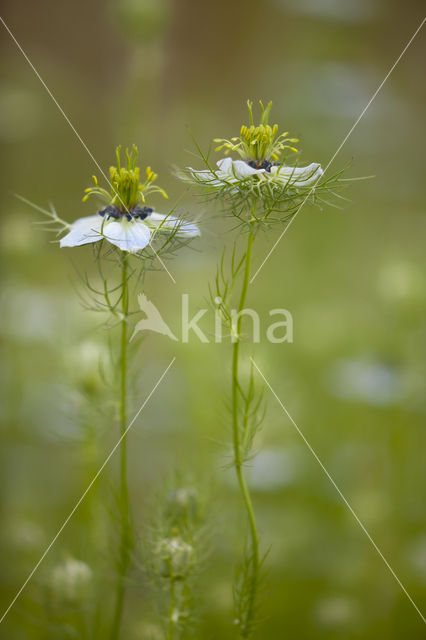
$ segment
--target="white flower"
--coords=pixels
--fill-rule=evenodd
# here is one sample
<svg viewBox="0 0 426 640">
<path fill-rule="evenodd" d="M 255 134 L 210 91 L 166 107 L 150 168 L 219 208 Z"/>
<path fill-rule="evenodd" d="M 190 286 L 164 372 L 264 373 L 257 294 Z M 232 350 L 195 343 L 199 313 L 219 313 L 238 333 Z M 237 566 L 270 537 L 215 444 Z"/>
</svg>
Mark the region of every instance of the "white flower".
<svg viewBox="0 0 426 640">
<path fill-rule="evenodd" d="M 189 238 L 201 235 L 198 227 L 194 224 L 183 222 L 176 217 L 163 215 L 151 210 L 141 216 L 134 216 L 117 214 L 113 216 L 106 214 L 98 214 L 78 219 L 72 224 L 69 232 L 60 241 L 60 247 L 73 247 L 96 242 L 104 238 L 123 251 L 134 253 L 146 247 L 150 243 L 152 235 L 160 231 L 175 232 L 176 236 Z"/>
<path fill-rule="evenodd" d="M 183 577 L 189 573 L 194 562 L 194 548 L 178 536 L 170 538 L 165 538 L 159 542 L 156 549 L 156 553 L 158 557 L 159 563 L 158 567 L 163 577 Z"/>
<path fill-rule="evenodd" d="M 93 577 L 93 573 L 91 569 L 86 563 L 71 557 L 60 564 L 53 568 L 50 577 L 49 584 L 55 596 L 63 598 L 70 601 L 75 601 L 84 598 L 91 584 Z"/>
<path fill-rule="evenodd" d="M 224 158 L 217 162 L 218 170 L 214 172 L 210 170 L 202 170 L 200 171 L 189 168 L 190 172 L 195 179 L 209 187 L 219 187 L 224 185 L 224 183 L 233 184 L 237 183 L 248 178 L 256 177 L 256 179 L 266 181 L 273 181 L 283 186 L 287 185 L 296 188 L 308 187 L 314 185 L 324 173 L 319 163 L 312 163 L 305 167 L 292 167 L 267 163 L 267 168 L 256 168 L 242 160 L 233 160 L 230 158 Z"/>
</svg>

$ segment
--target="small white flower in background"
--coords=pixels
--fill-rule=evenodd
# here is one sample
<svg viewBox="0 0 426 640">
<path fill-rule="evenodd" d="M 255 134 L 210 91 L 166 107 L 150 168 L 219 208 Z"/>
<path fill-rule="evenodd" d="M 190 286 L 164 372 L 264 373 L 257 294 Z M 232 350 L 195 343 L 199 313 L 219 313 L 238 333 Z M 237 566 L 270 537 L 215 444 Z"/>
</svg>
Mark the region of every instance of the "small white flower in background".
<svg viewBox="0 0 426 640">
<path fill-rule="evenodd" d="M 36 523 L 31 520 L 18 518 L 17 520 L 11 519 L 6 523 L 5 532 L 7 538 L 11 544 L 22 552 L 38 550 L 44 541 L 43 529 Z"/>
<path fill-rule="evenodd" d="M 165 538 L 158 543 L 156 553 L 159 560 L 159 571 L 162 576 L 175 579 L 180 578 L 188 574 L 192 569 L 194 562 L 194 549 L 191 545 L 187 543 L 179 536 L 175 536 L 171 538 Z"/>
<path fill-rule="evenodd" d="M 146 179 L 144 183 L 140 183 L 140 169 L 136 165 L 138 152 L 135 145 L 131 152 L 126 150 L 127 167 L 120 167 L 120 147 L 116 149 L 117 167 L 110 167 L 110 192 L 98 186 L 97 178 L 93 176 L 94 187 L 86 188 L 83 202 L 92 195 L 98 195 L 109 204 L 95 215 L 81 218 L 72 223 L 68 232 L 60 241 L 60 247 L 73 247 L 97 242 L 104 239 L 126 252 L 135 253 L 149 245 L 153 236 L 159 233 L 169 233 L 181 238 L 191 238 L 201 235 L 198 227 L 194 224 L 183 221 L 173 216 L 159 213 L 152 208 L 139 205 L 145 202 L 145 196 L 150 192 L 157 192 L 167 198 L 165 191 L 153 184 L 158 176 L 148 167 L 146 171 Z"/>
<path fill-rule="evenodd" d="M 350 626 L 355 620 L 359 620 L 360 609 L 358 601 L 351 597 L 343 595 L 331 595 L 318 600 L 314 608 L 314 617 L 321 627 L 336 629 Z"/>
<path fill-rule="evenodd" d="M 67 601 L 72 602 L 80 600 L 86 596 L 92 582 L 93 577 L 93 573 L 90 567 L 82 561 L 70 557 L 60 564 L 53 568 L 50 578 L 49 585 L 52 590 L 54 596 Z"/>
<path fill-rule="evenodd" d="M 178 609 L 174 609 L 172 612 L 171 618 L 172 622 L 176 624 L 179 622 L 180 618 L 181 617 L 180 612 Z"/>
<path fill-rule="evenodd" d="M 105 389 L 105 385 L 104 378 L 112 374 L 110 356 L 106 345 L 91 340 L 87 340 L 70 350 L 67 354 L 67 361 L 71 367 L 71 373 L 74 377 L 77 388 L 90 395 L 97 392 Z"/>
<path fill-rule="evenodd" d="M 340 359 L 332 364 L 326 377 L 326 384 L 333 396 L 349 401 L 359 401 L 373 406 L 382 407 L 398 404 L 404 396 L 403 376 L 400 370 L 396 367 L 374 359 L 368 356 L 355 359 Z"/>
</svg>

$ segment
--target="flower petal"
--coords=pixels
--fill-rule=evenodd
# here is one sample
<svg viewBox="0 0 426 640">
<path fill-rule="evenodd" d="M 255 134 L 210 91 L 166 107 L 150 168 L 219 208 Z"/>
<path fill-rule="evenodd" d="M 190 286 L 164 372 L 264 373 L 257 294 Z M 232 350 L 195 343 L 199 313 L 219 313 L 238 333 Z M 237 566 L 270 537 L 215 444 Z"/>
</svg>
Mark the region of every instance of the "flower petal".
<svg viewBox="0 0 426 640">
<path fill-rule="evenodd" d="M 260 174 L 265 173 L 265 169 L 256 169 L 248 164 L 242 160 L 232 160 L 232 158 L 223 158 L 223 160 L 218 160 L 217 165 L 222 172 L 228 175 L 232 178 L 236 178 L 239 180 L 252 176 Z"/>
<path fill-rule="evenodd" d="M 217 161 L 217 165 L 219 169 L 219 173 L 225 175 L 229 177 L 233 177 L 233 161 L 231 158 L 227 157 Z"/>
<path fill-rule="evenodd" d="M 198 181 L 208 186 L 219 186 L 222 184 L 220 178 L 220 172 L 217 172 L 217 176 L 216 174 L 209 170 L 196 170 L 190 167 L 187 167 L 193 177 Z"/>
<path fill-rule="evenodd" d="M 320 164 L 316 163 L 312 163 L 305 167 L 271 166 L 270 174 L 274 179 L 278 180 L 283 184 L 288 184 L 297 187 L 306 187 L 316 183 L 323 174 L 323 170 Z"/>
<path fill-rule="evenodd" d="M 78 219 L 73 223 L 72 223 L 70 231 L 60 241 L 60 247 L 73 247 L 96 242 L 102 239 L 101 228 L 103 220 L 99 214 Z"/>
<path fill-rule="evenodd" d="M 113 220 L 106 220 L 102 228 L 102 236 L 112 244 L 116 246 L 123 251 L 134 253 L 144 248 L 149 244 L 151 237 L 151 231 L 145 223 L 136 219 L 129 221 L 124 216 L 121 221 Z"/>
<path fill-rule="evenodd" d="M 185 221 L 179 218 L 169 215 L 164 215 L 153 211 L 146 220 L 147 223 L 153 226 L 157 229 L 161 228 L 161 229 L 169 231 L 175 231 L 176 235 L 181 236 L 192 237 L 201 236 L 200 231 L 197 225 Z"/>
</svg>

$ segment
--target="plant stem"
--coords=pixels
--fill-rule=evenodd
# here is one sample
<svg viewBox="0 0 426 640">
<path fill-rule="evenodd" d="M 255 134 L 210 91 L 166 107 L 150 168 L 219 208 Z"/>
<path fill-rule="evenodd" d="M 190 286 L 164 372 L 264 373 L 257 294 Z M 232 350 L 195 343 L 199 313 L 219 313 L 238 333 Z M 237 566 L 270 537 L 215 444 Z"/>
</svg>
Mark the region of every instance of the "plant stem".
<svg viewBox="0 0 426 640">
<path fill-rule="evenodd" d="M 170 586 L 170 593 L 169 616 L 169 623 L 168 627 L 167 640 L 174 640 L 174 630 L 175 628 L 174 613 L 176 596 L 175 591 L 175 581 L 173 577 Z"/>
<path fill-rule="evenodd" d="M 259 538 L 254 511 L 250 494 L 245 479 L 243 469 L 243 459 L 241 451 L 239 420 L 239 369 L 240 337 L 242 321 L 241 312 L 244 308 L 250 276 L 252 249 L 254 234 L 253 228 L 251 225 L 248 236 L 246 253 L 244 259 L 245 266 L 242 285 L 237 313 L 236 335 L 233 346 L 232 369 L 232 418 L 234 461 L 237 477 L 248 518 L 250 531 L 251 553 L 250 565 L 251 569 L 251 584 L 247 606 L 247 611 L 244 622 L 240 627 L 241 638 L 250 638 L 254 615 L 259 577 Z"/>
<path fill-rule="evenodd" d="M 128 260 L 127 255 L 123 253 L 122 270 L 121 310 L 122 314 L 121 325 L 120 364 L 120 389 L 119 393 L 120 399 L 119 419 L 121 440 L 120 447 L 120 483 L 119 502 L 121 535 L 119 551 L 118 574 L 114 615 L 111 633 L 111 640 L 119 639 L 120 625 L 122 616 L 125 592 L 125 583 L 130 561 L 130 554 L 132 543 L 129 502 L 129 495 L 127 479 L 127 442 L 126 429 L 127 411 L 126 407 L 127 395 L 127 356 L 128 338 L 127 334 L 128 312 Z"/>
</svg>

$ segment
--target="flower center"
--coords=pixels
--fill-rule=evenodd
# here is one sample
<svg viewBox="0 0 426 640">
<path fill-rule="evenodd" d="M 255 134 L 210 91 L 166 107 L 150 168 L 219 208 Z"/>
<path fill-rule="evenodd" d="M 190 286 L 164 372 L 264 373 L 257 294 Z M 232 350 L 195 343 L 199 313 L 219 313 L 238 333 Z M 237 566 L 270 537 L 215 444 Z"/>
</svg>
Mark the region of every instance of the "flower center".
<svg viewBox="0 0 426 640">
<path fill-rule="evenodd" d="M 249 119 L 249 126 L 243 125 L 241 128 L 239 137 L 234 137 L 229 140 L 225 139 L 215 139 L 214 141 L 220 143 L 215 151 L 225 150 L 225 156 L 232 151 L 236 151 L 245 162 L 256 168 L 263 168 L 269 172 L 274 161 L 279 161 L 286 151 L 297 152 L 297 149 L 287 143 L 294 143 L 298 141 L 296 138 L 288 138 L 288 132 L 279 134 L 277 125 L 269 126 L 268 121 L 272 103 L 269 103 L 265 109 L 260 101 L 261 115 L 260 124 L 256 126 L 253 120 L 252 102 L 248 101 Z"/>
<path fill-rule="evenodd" d="M 112 217 L 118 217 L 116 213 L 132 217 L 140 217 L 140 214 L 134 216 L 131 212 L 141 208 L 137 206 L 140 202 L 144 203 L 146 194 L 157 192 L 167 198 L 165 191 L 153 183 L 157 180 L 157 175 L 152 171 L 150 167 L 147 167 L 145 180 L 141 182 L 140 175 L 140 170 L 137 164 L 138 151 L 135 145 L 130 152 L 127 148 L 125 154 L 126 161 L 124 166 L 121 165 L 121 146 L 116 149 L 117 166 L 111 166 L 109 171 L 110 175 L 109 180 L 110 190 L 108 191 L 99 185 L 96 176 L 92 176 L 94 186 L 85 189 L 85 195 L 82 201 L 86 201 L 92 194 L 98 196 L 108 204 L 108 214 Z"/>
<path fill-rule="evenodd" d="M 278 163 L 273 163 L 267 160 L 263 160 L 262 162 L 257 162 L 254 160 L 250 160 L 247 164 L 251 167 L 257 169 L 264 169 L 266 172 L 270 172 L 273 165 Z"/>
<path fill-rule="evenodd" d="M 153 213 L 153 209 L 145 206 L 141 207 L 136 206 L 129 210 L 124 212 L 116 206 L 110 205 L 105 208 L 98 211 L 99 215 L 106 218 L 108 220 L 112 219 L 121 220 L 125 217 L 129 222 L 134 219 L 138 219 L 143 220 Z"/>
</svg>

